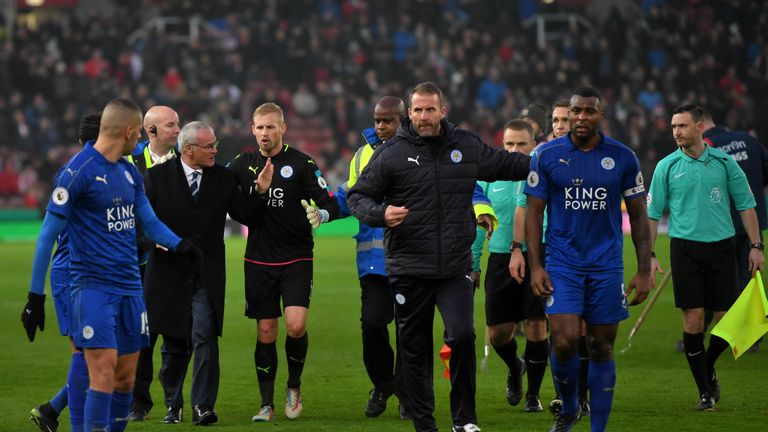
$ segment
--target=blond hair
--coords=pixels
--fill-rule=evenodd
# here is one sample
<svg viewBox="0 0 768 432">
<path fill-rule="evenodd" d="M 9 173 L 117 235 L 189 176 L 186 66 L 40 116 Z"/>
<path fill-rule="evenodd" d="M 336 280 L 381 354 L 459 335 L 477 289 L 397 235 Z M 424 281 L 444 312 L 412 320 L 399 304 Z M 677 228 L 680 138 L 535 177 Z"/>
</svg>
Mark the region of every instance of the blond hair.
<svg viewBox="0 0 768 432">
<path fill-rule="evenodd" d="M 268 102 L 263 104 L 262 104 L 255 109 L 253 113 L 252 118 L 265 115 L 272 113 L 276 113 L 279 115 L 281 122 L 284 122 L 284 116 L 282 108 L 278 105 L 272 102 Z"/>
</svg>

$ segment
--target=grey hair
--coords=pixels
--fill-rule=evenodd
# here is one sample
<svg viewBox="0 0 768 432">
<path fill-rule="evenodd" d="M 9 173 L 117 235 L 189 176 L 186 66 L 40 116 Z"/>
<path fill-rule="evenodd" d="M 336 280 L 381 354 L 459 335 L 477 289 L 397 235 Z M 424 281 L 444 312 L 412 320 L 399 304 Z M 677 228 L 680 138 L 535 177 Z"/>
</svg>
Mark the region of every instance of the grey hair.
<svg viewBox="0 0 768 432">
<path fill-rule="evenodd" d="M 201 121 L 192 121 L 184 126 L 181 130 L 178 137 L 178 147 L 179 151 L 183 150 L 187 144 L 198 144 L 194 142 L 190 142 L 197 138 L 198 133 L 202 130 L 207 130 L 214 134 L 214 129 L 207 124 Z"/>
</svg>

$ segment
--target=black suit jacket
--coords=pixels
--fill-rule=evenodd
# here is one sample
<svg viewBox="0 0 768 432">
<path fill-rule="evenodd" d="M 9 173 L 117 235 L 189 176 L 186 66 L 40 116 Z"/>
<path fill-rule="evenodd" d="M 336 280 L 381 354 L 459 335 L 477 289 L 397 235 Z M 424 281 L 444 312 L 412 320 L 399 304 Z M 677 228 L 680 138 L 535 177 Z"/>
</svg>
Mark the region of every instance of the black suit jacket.
<svg viewBox="0 0 768 432">
<path fill-rule="evenodd" d="M 249 225 L 256 223 L 266 203 L 260 199 L 247 199 L 240 190 L 234 173 L 224 166 L 217 164 L 210 168 L 204 168 L 197 199 L 193 200 L 179 157 L 165 163 L 150 168 L 144 178 L 146 194 L 158 218 L 180 237 L 189 239 L 202 249 L 204 256 L 199 273 L 195 274 L 189 262 L 175 252 L 156 249 L 151 250 L 144 281 L 144 291 L 150 331 L 168 336 L 189 338 L 191 329 L 191 302 L 194 289 L 197 284 L 202 285 L 216 314 L 218 334 L 222 335 L 225 292 L 225 247 L 223 237 L 225 221 L 227 213 L 240 222 Z"/>
</svg>

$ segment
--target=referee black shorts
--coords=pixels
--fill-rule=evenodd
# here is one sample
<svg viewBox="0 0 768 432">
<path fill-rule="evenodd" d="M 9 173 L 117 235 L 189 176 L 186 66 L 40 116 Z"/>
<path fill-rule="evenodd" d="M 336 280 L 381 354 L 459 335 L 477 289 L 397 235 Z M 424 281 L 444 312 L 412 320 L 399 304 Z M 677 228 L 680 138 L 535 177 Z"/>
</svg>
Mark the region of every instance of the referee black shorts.
<svg viewBox="0 0 768 432">
<path fill-rule="evenodd" d="M 257 264 L 246 261 L 244 265 L 245 278 L 246 316 L 255 319 L 270 319 L 282 316 L 282 311 L 280 303 L 281 299 L 283 307 L 294 306 L 309 307 L 312 289 L 313 265 L 312 260 L 303 260 L 284 265 L 269 265 Z"/>
<path fill-rule="evenodd" d="M 512 278 L 508 269 L 511 253 L 490 253 L 485 278 L 485 301 L 486 325 L 496 325 L 504 323 L 524 321 L 524 319 L 545 317 L 543 299 L 533 293 L 530 286 L 530 272 L 526 267 L 526 274 L 523 283 L 519 283 Z M 527 253 L 525 253 L 526 264 L 528 262 Z"/>
<path fill-rule="evenodd" d="M 701 242 L 671 238 L 670 255 L 675 302 L 676 307 L 683 309 L 703 308 L 713 311 L 727 311 L 738 296 L 737 281 L 737 266 L 734 239 L 730 238 L 714 242 Z"/>
</svg>

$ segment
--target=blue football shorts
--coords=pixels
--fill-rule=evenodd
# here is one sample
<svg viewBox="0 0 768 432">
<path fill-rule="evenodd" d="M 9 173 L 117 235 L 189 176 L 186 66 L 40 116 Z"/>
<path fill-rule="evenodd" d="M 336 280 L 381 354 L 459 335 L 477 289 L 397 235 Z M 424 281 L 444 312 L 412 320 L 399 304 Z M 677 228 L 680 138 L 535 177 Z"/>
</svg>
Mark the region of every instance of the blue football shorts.
<svg viewBox="0 0 768 432">
<path fill-rule="evenodd" d="M 50 276 L 52 295 L 56 312 L 57 320 L 61 336 L 69 336 L 70 311 L 71 305 L 71 299 L 69 286 L 70 280 L 68 269 L 52 268 Z"/>
<path fill-rule="evenodd" d="M 110 293 L 96 288 L 72 288 L 72 316 L 70 322 L 71 335 L 77 348 L 107 348 L 116 349 L 119 355 L 134 353 L 149 345 L 149 331 L 146 310 L 142 296 L 129 296 Z"/>
<path fill-rule="evenodd" d="M 581 316 L 588 324 L 601 325 L 614 324 L 624 320 L 629 317 L 627 301 L 625 295 L 623 272 L 591 273 L 581 273 L 570 270 L 547 269 L 554 288 L 552 295 L 546 299 L 546 311 L 547 315 L 562 314 L 573 314 Z"/>
</svg>

